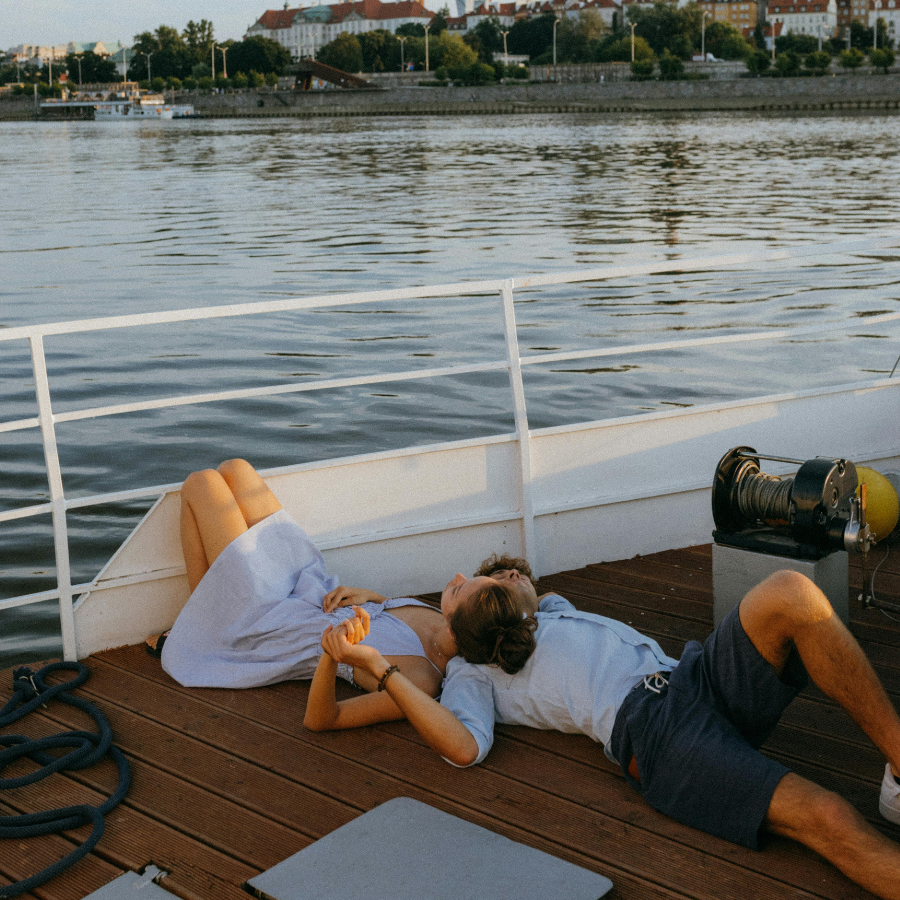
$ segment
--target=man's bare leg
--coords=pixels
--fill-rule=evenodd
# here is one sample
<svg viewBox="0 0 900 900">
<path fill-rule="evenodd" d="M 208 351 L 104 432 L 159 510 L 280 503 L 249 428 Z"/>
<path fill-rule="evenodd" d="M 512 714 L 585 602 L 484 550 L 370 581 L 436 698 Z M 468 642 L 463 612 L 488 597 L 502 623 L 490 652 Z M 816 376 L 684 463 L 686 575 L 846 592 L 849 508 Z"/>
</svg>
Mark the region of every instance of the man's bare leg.
<svg viewBox="0 0 900 900">
<path fill-rule="evenodd" d="M 781 781 L 775 791 L 764 823 L 770 831 L 793 839 L 806 845 L 827 859 L 849 878 L 875 895 L 886 900 L 900 900 L 900 846 L 884 836 L 873 827 L 842 797 L 790 772 Z"/>
<path fill-rule="evenodd" d="M 900 718 L 860 647 L 836 614 L 820 589 L 804 575 L 789 571 L 777 572 L 750 591 L 742 601 L 739 612 L 743 628 L 759 652 L 780 675 L 794 647 L 813 681 L 823 692 L 841 705 L 885 755 L 894 772 L 900 772 Z M 900 900 L 900 846 L 879 833 L 843 798 L 791 772 L 777 786 L 764 823 L 769 830 L 801 842 L 822 855 L 853 880 L 879 897 Z"/>
<path fill-rule="evenodd" d="M 813 682 L 827 695 L 843 707 L 888 760 L 895 775 L 900 773 L 900 718 L 859 645 L 834 612 L 827 598 L 813 582 L 798 572 L 785 571 L 776 573 L 751 590 L 742 601 L 739 612 L 742 626 L 756 648 L 778 673 L 782 672 L 792 647 L 796 648 Z"/>
</svg>

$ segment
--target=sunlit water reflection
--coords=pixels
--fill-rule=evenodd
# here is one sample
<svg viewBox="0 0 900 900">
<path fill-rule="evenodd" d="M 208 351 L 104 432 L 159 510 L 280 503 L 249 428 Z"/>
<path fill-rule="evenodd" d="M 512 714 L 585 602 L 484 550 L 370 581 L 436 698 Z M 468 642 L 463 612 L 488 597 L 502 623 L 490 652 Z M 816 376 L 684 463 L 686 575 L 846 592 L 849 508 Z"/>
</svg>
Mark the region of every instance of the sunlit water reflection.
<svg viewBox="0 0 900 900">
<path fill-rule="evenodd" d="M 900 146 L 896 116 L 768 118 L 745 113 L 697 116 L 571 116 L 138 123 L 7 123 L 0 125 L 0 167 L 4 213 L 0 228 L 0 326 L 320 294 L 521 275 L 835 241 L 890 231 L 900 204 L 895 162 Z M 895 253 L 771 265 L 764 270 L 685 273 L 554 288 L 519 295 L 516 310 L 523 353 L 544 352 L 847 320 L 847 335 L 709 350 L 681 350 L 527 368 L 530 424 L 538 427 L 876 377 L 889 372 L 897 355 L 896 328 L 865 326 L 868 316 L 896 309 L 900 293 Z M 210 324 L 194 323 L 48 339 L 47 352 L 57 411 L 158 396 L 495 359 L 504 354 L 497 298 L 477 296 L 265 316 Z M 59 426 L 66 490 L 71 496 L 179 480 L 190 471 L 238 454 L 263 467 L 512 430 L 508 388 L 501 376 L 471 376 L 212 404 Z M 49 517 L 0 525 L 0 598 L 54 586 Z M 48 492 L 38 432 L 5 433 L 0 441 L 0 510 L 43 502 Z M 89 580 L 131 528 L 141 504 L 70 515 L 74 580 Z M 55 603 L 0 612 L 0 665 L 59 652 Z M 36 415 L 25 342 L 0 345 L 0 419 Z"/>
</svg>

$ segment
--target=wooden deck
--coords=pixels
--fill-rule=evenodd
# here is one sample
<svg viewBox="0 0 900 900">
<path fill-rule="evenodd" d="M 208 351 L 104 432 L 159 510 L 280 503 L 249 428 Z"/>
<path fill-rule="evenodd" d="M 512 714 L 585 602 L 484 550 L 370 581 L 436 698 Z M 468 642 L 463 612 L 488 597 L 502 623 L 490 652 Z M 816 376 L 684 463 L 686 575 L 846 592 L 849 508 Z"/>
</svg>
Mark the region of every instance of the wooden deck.
<svg viewBox="0 0 900 900">
<path fill-rule="evenodd" d="M 775 839 L 762 853 L 754 853 L 680 825 L 651 810 L 631 789 L 598 747 L 585 737 L 503 726 L 485 764 L 468 770 L 454 770 L 426 748 L 406 722 L 336 733 L 314 734 L 301 726 L 308 683 L 296 682 L 243 691 L 180 688 L 140 646 L 103 653 L 87 661 L 93 675 L 79 693 L 102 705 L 133 768 L 134 784 L 125 802 L 108 817 L 106 833 L 94 853 L 33 895 L 48 900 L 78 900 L 126 870 L 139 870 L 151 862 L 170 873 L 162 885 L 177 896 L 197 900 L 246 900 L 243 882 L 393 796 L 409 796 L 612 878 L 616 900 L 700 898 L 853 898 L 870 896 L 801 846 Z M 710 547 L 706 546 L 596 566 L 544 578 L 540 587 L 557 591 L 581 608 L 622 619 L 659 641 L 667 653 L 677 657 L 686 639 L 702 639 L 712 628 Z M 765 750 L 800 773 L 840 792 L 883 831 L 900 841 L 900 831 L 879 818 L 876 802 L 884 761 L 847 716 L 813 687 L 793 703 Z M 95 804 L 110 792 L 116 778 L 111 762 L 89 771 L 51 778 L 41 787 L 2 792 L 0 815 L 84 802 Z M 900 696 L 900 622 L 852 603 L 852 627 L 895 700 Z M 0 885 L 25 877 L 68 852 L 73 844 L 62 836 L 0 843 Z M 12 729 L 36 736 L 86 725 L 80 714 L 57 703 Z M 895 553 L 878 574 L 878 595 L 900 603 L 900 553 Z M 0 707 L 10 695 L 10 676 L 2 673 Z M 860 573 L 855 569 L 850 577 L 858 592 Z"/>
</svg>

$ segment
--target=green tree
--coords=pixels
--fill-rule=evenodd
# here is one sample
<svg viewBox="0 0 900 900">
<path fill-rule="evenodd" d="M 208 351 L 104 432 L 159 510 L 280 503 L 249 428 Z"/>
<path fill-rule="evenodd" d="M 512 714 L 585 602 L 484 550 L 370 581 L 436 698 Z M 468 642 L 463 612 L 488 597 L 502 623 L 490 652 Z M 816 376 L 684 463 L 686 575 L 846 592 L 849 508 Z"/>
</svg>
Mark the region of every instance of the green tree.
<svg viewBox="0 0 900 900">
<path fill-rule="evenodd" d="M 657 1 L 651 9 L 635 4 L 628 7 L 628 18 L 635 26 L 635 35 L 644 38 L 656 54 L 661 57 L 666 50 L 672 55 L 681 59 L 689 58 L 695 47 L 700 48 L 702 12 L 696 2 L 691 2 L 680 8 L 673 4 Z"/>
<path fill-rule="evenodd" d="M 425 34 L 425 30 L 423 25 L 418 23 L 406 23 L 395 29 L 395 34 L 399 36 L 416 37 L 420 37 L 424 38 Z"/>
<path fill-rule="evenodd" d="M 431 52 L 435 66 L 445 66 L 450 70 L 471 67 L 477 60 L 477 55 L 463 40 L 458 34 L 452 34 L 447 31 L 443 31 L 435 42 Z"/>
<path fill-rule="evenodd" d="M 479 22 L 473 30 L 466 37 L 470 34 L 479 40 L 480 46 L 475 48 L 474 43 L 470 44 L 477 53 L 482 62 L 491 62 L 497 54 L 503 54 L 503 40 L 499 20 L 494 16 Z"/>
<path fill-rule="evenodd" d="M 322 47 L 317 54 L 317 59 L 321 62 L 340 70 L 353 73 L 363 71 L 363 55 L 360 43 L 356 36 L 347 32 L 343 32 L 330 42 Z"/>
<path fill-rule="evenodd" d="M 806 56 L 804 62 L 805 67 L 819 75 L 823 75 L 831 63 L 831 55 L 823 50 L 811 53 Z"/>
<path fill-rule="evenodd" d="M 754 75 L 760 75 L 769 69 L 770 65 L 770 57 L 768 53 L 763 50 L 757 49 L 751 55 L 746 58 L 745 63 L 749 72 Z"/>
<path fill-rule="evenodd" d="M 449 17 L 449 9 L 445 4 L 432 18 L 430 32 L 431 37 L 436 37 L 447 30 L 447 20 Z"/>
<path fill-rule="evenodd" d="M 605 45 L 600 56 L 600 61 L 616 61 L 627 62 L 631 61 L 631 36 L 616 39 Z M 636 61 L 645 60 L 656 60 L 656 55 L 646 40 L 641 37 L 635 37 L 634 44 L 634 57 Z"/>
<path fill-rule="evenodd" d="M 552 46 L 554 16 L 545 14 L 531 19 L 518 19 L 511 28 L 507 39 L 509 52 L 518 55 L 526 55 L 532 60 L 548 51 Z"/>
<path fill-rule="evenodd" d="M 160 25 L 155 32 L 145 32 L 135 36 L 127 76 L 133 80 L 145 80 L 148 75 L 148 54 L 150 54 L 149 71 L 153 76 L 168 77 L 183 77 L 189 73 L 192 62 L 186 45 L 180 33 L 170 26 Z"/>
<path fill-rule="evenodd" d="M 363 57 L 363 65 L 362 70 L 366 72 L 372 72 L 395 71 L 399 65 L 399 43 L 396 37 L 385 30 L 381 29 L 362 33 L 358 37 Z M 392 64 L 396 57 L 397 65 Z"/>
<path fill-rule="evenodd" d="M 120 80 L 115 64 L 110 59 L 102 57 L 91 51 L 87 51 L 82 54 L 68 54 L 66 58 L 66 68 L 69 81 L 74 81 L 78 83 L 107 83 Z"/>
<path fill-rule="evenodd" d="M 870 63 L 877 68 L 881 68 L 884 74 L 888 74 L 888 70 L 894 65 L 895 57 L 893 50 L 886 48 L 873 49 L 870 55 Z"/>
<path fill-rule="evenodd" d="M 655 63 L 651 60 L 637 60 L 631 63 L 632 80 L 643 81 L 652 79 L 655 66 Z"/>
<path fill-rule="evenodd" d="M 291 63 L 290 53 L 284 46 L 276 41 L 258 35 L 254 35 L 240 42 L 234 43 L 229 49 L 226 57 L 228 70 L 233 73 L 241 72 L 248 73 L 251 69 L 264 74 L 270 73 L 283 74 Z M 351 71 L 359 71 L 358 68 Z"/>
<path fill-rule="evenodd" d="M 862 65 L 865 59 L 865 55 L 862 51 L 855 47 L 851 47 L 850 49 L 842 51 L 839 58 L 840 65 L 848 69 L 855 69 Z"/>
<path fill-rule="evenodd" d="M 709 24 L 705 31 L 705 49 L 719 59 L 730 60 L 744 60 L 753 52 L 753 47 L 734 26 L 729 23 L 716 21 Z"/>
<path fill-rule="evenodd" d="M 214 41 L 213 23 L 205 19 L 201 19 L 199 23 L 189 20 L 182 34 L 182 38 L 192 63 L 205 63 L 211 60 L 212 49 Z"/>
<path fill-rule="evenodd" d="M 873 46 L 874 30 L 863 25 L 859 20 L 852 20 L 850 27 L 850 49 L 858 49 L 864 52 Z"/>
<path fill-rule="evenodd" d="M 801 60 L 800 55 L 792 51 L 787 51 L 776 56 L 775 67 L 781 77 L 793 77 L 799 73 Z"/>
<path fill-rule="evenodd" d="M 662 80 L 678 80 L 684 74 L 684 66 L 682 60 L 671 53 L 666 48 L 659 60 L 660 75 Z"/>
<path fill-rule="evenodd" d="M 781 53 L 791 52 L 803 56 L 818 51 L 818 38 L 812 35 L 789 33 L 788 34 L 777 37 L 775 41 L 776 54 Z"/>
</svg>

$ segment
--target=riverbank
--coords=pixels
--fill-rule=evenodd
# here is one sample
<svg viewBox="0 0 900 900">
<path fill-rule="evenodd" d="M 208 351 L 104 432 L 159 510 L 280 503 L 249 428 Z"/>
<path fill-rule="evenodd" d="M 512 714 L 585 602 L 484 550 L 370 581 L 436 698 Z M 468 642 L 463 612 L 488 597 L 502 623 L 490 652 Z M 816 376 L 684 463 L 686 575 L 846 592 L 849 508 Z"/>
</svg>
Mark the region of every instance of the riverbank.
<svg viewBox="0 0 900 900">
<path fill-rule="evenodd" d="M 508 84 L 471 87 L 398 86 L 382 90 L 251 91 L 222 94 L 183 93 L 174 95 L 173 102 L 193 105 L 198 116 L 205 118 L 225 118 L 432 115 L 486 115 L 544 113 L 591 113 L 677 111 L 776 111 L 900 110 L 900 75 L 844 74 L 815 78 L 746 78 L 727 80 L 663 82 L 547 83 Z M 13 98 L 0 102 L 0 120 L 27 120 L 36 117 L 32 98 Z"/>
<path fill-rule="evenodd" d="M 178 97 L 175 102 L 192 102 L 198 114 L 205 117 L 301 117 L 391 115 L 441 115 L 658 111 L 748 111 L 873 109 L 900 110 L 900 74 L 778 79 L 773 78 L 720 81 L 507 84 L 475 87 L 401 87 L 378 91 L 355 90 L 234 94 Z"/>
</svg>

